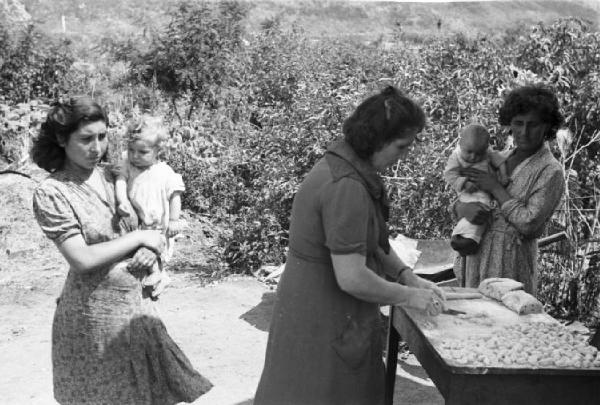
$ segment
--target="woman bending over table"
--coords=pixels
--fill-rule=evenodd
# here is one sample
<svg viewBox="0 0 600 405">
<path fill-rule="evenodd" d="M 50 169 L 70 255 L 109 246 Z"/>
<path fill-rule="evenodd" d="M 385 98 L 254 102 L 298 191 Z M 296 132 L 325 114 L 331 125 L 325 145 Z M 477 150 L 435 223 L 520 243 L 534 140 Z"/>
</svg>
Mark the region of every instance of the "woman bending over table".
<svg viewBox="0 0 600 405">
<path fill-rule="evenodd" d="M 407 156 L 417 135 L 425 125 L 425 114 L 416 103 L 396 88 L 388 87 L 380 93 L 364 100 L 343 125 L 344 139 L 332 144 L 306 177 L 295 196 L 291 218 L 289 251 L 284 272 L 279 283 L 271 324 L 264 368 L 254 401 L 254 405 L 383 405 L 384 386 L 383 343 L 382 322 L 379 309 L 380 304 L 398 304 L 420 309 L 434 315 L 439 314 L 443 306 L 444 294 L 435 284 L 415 276 L 390 247 L 386 222 L 389 208 L 382 180 L 379 173 Z M 385 281 L 386 275 L 399 282 Z"/>
</svg>

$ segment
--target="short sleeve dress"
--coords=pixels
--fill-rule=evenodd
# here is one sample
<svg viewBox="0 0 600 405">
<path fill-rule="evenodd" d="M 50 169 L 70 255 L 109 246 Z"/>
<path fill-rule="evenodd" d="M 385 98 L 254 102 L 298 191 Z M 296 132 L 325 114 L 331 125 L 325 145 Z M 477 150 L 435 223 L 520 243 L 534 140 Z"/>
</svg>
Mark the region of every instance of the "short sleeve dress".
<svg viewBox="0 0 600 405">
<path fill-rule="evenodd" d="M 358 157 L 347 143 L 342 141 L 333 145 L 324 158 L 319 161 L 304 180 L 294 200 L 291 219 L 289 251 L 284 272 L 279 283 L 269 335 L 264 368 L 254 401 L 254 405 L 377 405 L 383 403 L 384 383 L 384 368 L 382 360 L 382 321 L 378 305 L 360 300 L 341 290 L 336 280 L 330 255 L 357 253 L 366 256 L 368 268 L 381 275 L 381 267 L 376 258 L 376 251 L 381 244 L 388 240 L 380 202 L 382 190 L 381 181 L 372 167 Z"/>
<path fill-rule="evenodd" d="M 127 184 L 128 196 L 139 217 L 140 222 L 140 226 L 146 229 L 167 229 L 169 220 L 169 201 L 174 192 L 185 192 L 185 187 L 181 175 L 174 172 L 173 169 L 164 162 L 158 162 L 147 168 L 142 170 L 130 165 L 126 157 L 123 163 L 124 170 L 124 174 L 127 180 Z"/>
<path fill-rule="evenodd" d="M 52 352 L 54 395 L 59 404 L 159 405 L 193 401 L 213 386 L 194 369 L 184 354 L 170 337 L 158 316 L 152 300 L 142 296 L 141 275 L 130 274 L 126 269 L 127 261 L 122 261 L 83 275 L 70 269 L 57 305 L 52 328 Z M 106 196 L 102 196 L 73 174 L 63 171 L 54 172 L 36 189 L 33 202 L 35 217 L 47 237 L 59 244 L 76 235 L 82 235 L 87 244 L 101 243 L 118 237 L 126 227 L 115 212 L 113 180 L 109 172 L 97 167 L 103 181 Z"/>
</svg>

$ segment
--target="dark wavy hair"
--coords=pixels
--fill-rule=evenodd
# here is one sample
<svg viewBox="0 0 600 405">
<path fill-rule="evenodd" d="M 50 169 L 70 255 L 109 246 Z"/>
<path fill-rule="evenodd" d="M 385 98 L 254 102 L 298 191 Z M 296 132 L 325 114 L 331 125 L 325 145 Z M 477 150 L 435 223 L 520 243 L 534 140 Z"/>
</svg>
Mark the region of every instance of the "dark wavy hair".
<svg viewBox="0 0 600 405">
<path fill-rule="evenodd" d="M 422 108 L 414 101 L 397 88 L 393 86 L 388 86 L 379 93 L 370 97 L 363 101 L 345 121 L 342 128 L 345 139 L 351 146 L 359 157 L 366 159 L 392 141 L 401 137 L 403 131 L 409 128 L 415 128 L 420 132 L 425 126 L 426 118 Z"/>
<path fill-rule="evenodd" d="M 563 116 L 560 111 L 559 103 L 558 99 L 553 90 L 541 84 L 534 84 L 516 88 L 508 93 L 502 106 L 499 111 L 499 123 L 508 127 L 515 115 L 526 114 L 532 112 L 537 113 L 544 123 L 550 124 L 550 128 L 546 134 L 545 139 L 550 140 L 555 139 L 557 130 L 564 120 Z"/>
<path fill-rule="evenodd" d="M 53 172 L 63 167 L 65 159 L 65 152 L 60 143 L 68 142 L 70 135 L 78 129 L 83 124 L 93 122 L 102 121 L 108 126 L 108 118 L 102 107 L 92 99 L 86 96 L 72 97 L 68 102 L 57 102 L 53 104 L 47 116 L 46 120 L 42 125 L 38 136 L 34 139 L 31 151 L 31 158 L 38 166 L 49 172 Z"/>
</svg>

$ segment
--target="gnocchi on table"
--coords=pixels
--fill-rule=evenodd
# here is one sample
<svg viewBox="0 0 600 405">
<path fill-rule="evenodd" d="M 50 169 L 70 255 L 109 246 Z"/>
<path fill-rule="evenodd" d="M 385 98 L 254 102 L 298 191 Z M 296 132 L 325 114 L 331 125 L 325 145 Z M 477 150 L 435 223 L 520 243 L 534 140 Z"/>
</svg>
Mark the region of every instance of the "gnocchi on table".
<svg viewBox="0 0 600 405">
<path fill-rule="evenodd" d="M 588 344 L 585 337 L 572 332 L 559 323 L 553 323 L 534 322 L 523 324 L 515 324 L 489 335 L 470 336 L 464 339 L 445 339 L 436 344 L 436 348 L 443 358 L 455 365 L 479 367 L 566 368 L 600 368 L 600 354 L 596 348 Z"/>
</svg>

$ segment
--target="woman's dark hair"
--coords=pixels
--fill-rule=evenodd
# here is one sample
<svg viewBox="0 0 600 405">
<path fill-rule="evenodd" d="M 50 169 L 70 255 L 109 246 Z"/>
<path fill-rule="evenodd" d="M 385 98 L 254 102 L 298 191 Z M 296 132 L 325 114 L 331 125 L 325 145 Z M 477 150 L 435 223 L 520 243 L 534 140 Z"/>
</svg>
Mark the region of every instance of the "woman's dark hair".
<svg viewBox="0 0 600 405">
<path fill-rule="evenodd" d="M 343 132 L 346 140 L 352 147 L 359 157 L 366 159 L 389 142 L 402 137 L 402 132 L 409 128 L 414 128 L 420 131 L 424 128 L 426 120 L 424 112 L 420 106 L 396 87 L 388 86 L 379 93 L 364 100 L 346 120 L 343 125 Z"/>
<path fill-rule="evenodd" d="M 552 90 L 540 84 L 519 87 L 513 90 L 507 95 L 503 104 L 499 111 L 499 123 L 502 125 L 510 125 L 513 118 L 517 115 L 533 112 L 538 114 L 541 120 L 545 123 L 550 124 L 550 128 L 545 137 L 548 140 L 555 139 L 557 130 L 563 121 L 563 117 L 559 109 L 559 102 L 557 97 Z"/>
<path fill-rule="evenodd" d="M 108 125 L 108 118 L 101 106 L 92 99 L 85 96 L 71 98 L 68 102 L 57 102 L 53 104 L 47 116 L 46 121 L 42 123 L 40 132 L 38 136 L 33 142 L 31 153 L 32 160 L 40 167 L 51 173 L 63 167 L 65 157 L 65 152 L 60 143 L 68 142 L 70 135 L 78 129 L 82 124 L 99 121 L 102 121 Z"/>
</svg>

